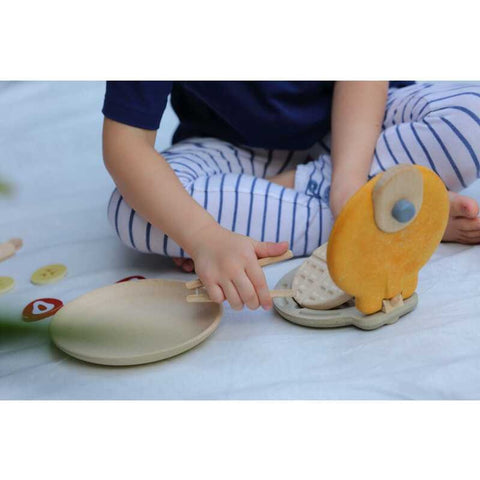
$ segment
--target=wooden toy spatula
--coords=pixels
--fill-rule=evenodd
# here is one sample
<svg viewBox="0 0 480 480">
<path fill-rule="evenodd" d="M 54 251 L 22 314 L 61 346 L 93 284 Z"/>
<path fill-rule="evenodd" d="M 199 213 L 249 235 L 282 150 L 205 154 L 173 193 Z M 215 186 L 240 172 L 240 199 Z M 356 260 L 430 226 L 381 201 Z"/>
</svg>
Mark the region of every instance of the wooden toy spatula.
<svg viewBox="0 0 480 480">
<path fill-rule="evenodd" d="M 261 258 L 258 262 L 261 267 L 263 267 L 289 259 L 293 257 L 293 254 L 291 250 L 287 250 L 284 254 L 278 256 Z M 212 302 L 208 294 L 204 293 L 198 293 L 196 294 L 188 295 L 186 298 L 187 302 L 191 303 L 196 302 Z M 271 290 L 270 294 L 272 298 L 279 297 L 294 297 L 294 290 L 287 289 L 285 290 Z M 194 290 L 203 287 L 203 284 L 199 278 L 195 280 L 191 281 L 185 283 L 186 288 L 190 290 Z"/>
</svg>

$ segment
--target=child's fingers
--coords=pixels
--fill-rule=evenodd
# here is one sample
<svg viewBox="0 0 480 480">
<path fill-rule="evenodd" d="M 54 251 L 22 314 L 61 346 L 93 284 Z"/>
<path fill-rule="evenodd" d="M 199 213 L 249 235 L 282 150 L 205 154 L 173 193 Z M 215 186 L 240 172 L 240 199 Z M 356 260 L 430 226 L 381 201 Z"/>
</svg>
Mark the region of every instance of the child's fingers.
<svg viewBox="0 0 480 480">
<path fill-rule="evenodd" d="M 235 286 L 230 280 L 226 282 L 221 284 L 222 288 L 227 300 L 232 308 L 232 309 L 237 310 L 241 310 L 244 305 L 239 295 Z"/>
<path fill-rule="evenodd" d="M 288 242 L 285 241 L 277 243 L 273 242 L 263 242 L 255 241 L 254 246 L 255 252 L 258 258 L 262 258 L 272 256 L 276 256 L 280 255 L 284 253 L 288 250 Z"/>
<path fill-rule="evenodd" d="M 249 309 L 254 310 L 258 308 L 260 304 L 257 294 L 251 282 L 246 273 L 244 273 L 234 280 L 234 284 L 243 302 Z"/>
<path fill-rule="evenodd" d="M 210 285 L 206 286 L 206 288 L 208 295 L 213 302 L 221 304 L 226 299 L 224 293 L 222 289 L 219 285 Z"/>
<path fill-rule="evenodd" d="M 263 308 L 267 310 L 272 307 L 272 301 L 268 287 L 263 270 L 261 268 L 258 264 L 258 262 L 253 262 L 248 265 L 246 271 L 247 275 L 251 282 L 257 294 L 260 304 Z"/>
</svg>

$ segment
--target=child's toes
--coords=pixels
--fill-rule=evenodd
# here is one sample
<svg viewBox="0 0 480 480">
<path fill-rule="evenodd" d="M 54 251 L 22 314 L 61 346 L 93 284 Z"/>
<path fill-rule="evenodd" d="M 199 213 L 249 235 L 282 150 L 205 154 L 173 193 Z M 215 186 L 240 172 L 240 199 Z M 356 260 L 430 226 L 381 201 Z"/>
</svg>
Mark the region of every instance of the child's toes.
<svg viewBox="0 0 480 480">
<path fill-rule="evenodd" d="M 458 229 L 463 232 L 476 232 L 480 233 L 480 217 L 477 217 L 473 218 L 459 218 L 455 219 Z"/>
<path fill-rule="evenodd" d="M 480 218 L 478 217 L 473 218 L 461 217 L 451 217 L 449 219 L 448 224 L 443 237 L 443 241 L 450 242 L 469 243 L 467 244 L 478 243 L 477 238 L 480 237 Z"/>
<path fill-rule="evenodd" d="M 463 243 L 470 244 L 480 244 L 480 218 L 477 217 L 472 219 L 462 218 L 455 219 L 458 227 L 459 242 Z"/>
<path fill-rule="evenodd" d="M 476 200 L 470 197 L 458 194 L 450 194 L 450 215 L 456 217 L 464 217 L 473 218 L 478 216 L 479 212 L 479 208 L 478 204 Z"/>
<path fill-rule="evenodd" d="M 479 208 L 478 204 L 476 200 L 470 197 L 463 197 L 462 201 L 464 214 L 466 217 L 473 218 L 478 217 L 479 213 Z"/>
<path fill-rule="evenodd" d="M 179 257 L 172 257 L 173 262 L 184 271 L 188 273 L 190 273 L 194 271 L 194 263 L 192 259 Z"/>
<path fill-rule="evenodd" d="M 473 245 L 480 244 L 480 232 L 474 231 L 469 231 L 465 232 L 461 232 L 459 236 L 460 238 L 460 243 L 468 244 Z"/>
<path fill-rule="evenodd" d="M 192 259 L 183 259 L 185 260 L 182 266 L 182 268 L 185 272 L 189 273 L 193 272 L 194 268 L 194 263 Z"/>
<path fill-rule="evenodd" d="M 179 257 L 172 257 L 173 262 L 178 266 L 181 267 L 186 259 Z"/>
</svg>

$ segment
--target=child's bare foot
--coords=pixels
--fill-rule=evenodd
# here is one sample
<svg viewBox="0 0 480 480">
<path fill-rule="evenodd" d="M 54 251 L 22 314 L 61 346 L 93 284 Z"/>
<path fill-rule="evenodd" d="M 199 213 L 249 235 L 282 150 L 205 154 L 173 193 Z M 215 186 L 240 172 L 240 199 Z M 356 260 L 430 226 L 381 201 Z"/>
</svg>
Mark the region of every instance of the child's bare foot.
<svg viewBox="0 0 480 480">
<path fill-rule="evenodd" d="M 480 229 L 479 206 L 475 199 L 449 191 L 450 203 L 450 215 L 446 231 L 442 240 L 445 242 L 454 242 L 466 244 L 480 244 Z"/>
<path fill-rule="evenodd" d="M 194 263 L 192 259 L 179 257 L 172 257 L 173 262 L 179 267 L 186 272 L 189 273 L 193 272 L 194 268 Z"/>
</svg>

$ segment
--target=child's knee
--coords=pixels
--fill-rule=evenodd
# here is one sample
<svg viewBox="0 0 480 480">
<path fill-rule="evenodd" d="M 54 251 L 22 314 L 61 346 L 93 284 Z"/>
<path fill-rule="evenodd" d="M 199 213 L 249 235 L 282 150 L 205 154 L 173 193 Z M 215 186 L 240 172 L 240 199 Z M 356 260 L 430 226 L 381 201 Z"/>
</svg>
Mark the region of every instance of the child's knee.
<svg viewBox="0 0 480 480">
<path fill-rule="evenodd" d="M 191 190 L 194 183 L 197 179 L 205 175 L 205 168 L 199 158 L 190 158 L 190 156 L 183 155 L 176 152 L 171 152 L 167 151 L 162 153 L 165 159 L 174 172 L 177 177 L 187 191 Z"/>
<path fill-rule="evenodd" d="M 128 246 L 132 247 L 131 242 L 127 242 L 128 233 L 127 228 L 129 215 L 132 210 L 126 202 L 118 190 L 119 189 L 115 189 L 110 198 L 107 210 L 108 219 L 110 224 L 121 241 Z"/>
<path fill-rule="evenodd" d="M 422 120 L 436 140 L 443 153 L 456 168 L 451 171 L 451 179 L 444 178 L 447 184 L 459 184 L 459 188 L 467 186 L 480 176 L 480 85 L 466 88 L 458 92 L 446 92 L 441 96 L 431 101 Z"/>
<path fill-rule="evenodd" d="M 478 85 L 466 86 L 463 89 L 450 91 L 447 90 L 438 94 L 426 102 L 420 111 L 421 119 L 425 120 L 437 118 L 441 120 L 446 120 L 453 124 L 468 125 L 468 128 L 478 134 L 477 130 L 480 126 L 480 84 Z"/>
<path fill-rule="evenodd" d="M 110 197 L 107 208 L 107 216 L 110 224 L 116 231 L 118 236 L 118 211 L 120 207 L 120 203 L 123 201 L 122 197 L 117 189 L 115 188 Z"/>
</svg>

